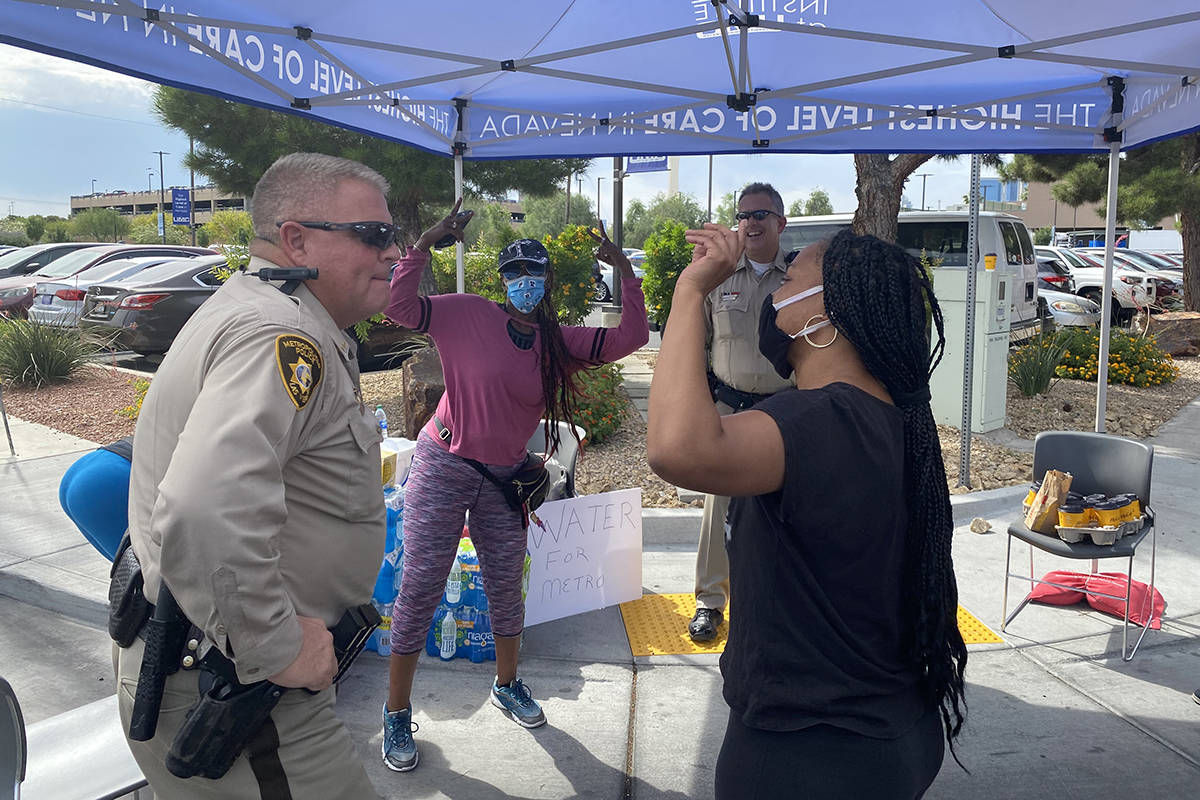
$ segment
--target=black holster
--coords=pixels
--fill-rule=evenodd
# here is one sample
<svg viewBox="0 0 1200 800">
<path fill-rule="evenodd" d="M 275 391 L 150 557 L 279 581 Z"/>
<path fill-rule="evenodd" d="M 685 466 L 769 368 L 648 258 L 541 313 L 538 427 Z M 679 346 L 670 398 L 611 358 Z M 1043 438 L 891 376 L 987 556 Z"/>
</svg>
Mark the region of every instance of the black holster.
<svg viewBox="0 0 1200 800">
<path fill-rule="evenodd" d="M 108 630 L 112 639 L 122 648 L 128 647 L 134 640 L 151 614 L 153 607 L 143 594 L 143 577 L 140 564 L 131 546 L 130 537 L 126 534 L 121 543 L 114 559 L 110 573 Z"/>
<path fill-rule="evenodd" d="M 286 689 L 267 680 L 245 685 L 238 681 L 233 663 L 213 646 L 201 661 L 200 696 L 190 709 L 171 746 L 166 759 L 167 770 L 181 779 L 198 776 L 213 779 L 223 777 L 264 724 Z M 334 681 L 339 681 L 362 650 L 370 635 L 380 623 L 381 617 L 370 603 L 347 610 L 331 630 L 338 667 Z"/>
</svg>

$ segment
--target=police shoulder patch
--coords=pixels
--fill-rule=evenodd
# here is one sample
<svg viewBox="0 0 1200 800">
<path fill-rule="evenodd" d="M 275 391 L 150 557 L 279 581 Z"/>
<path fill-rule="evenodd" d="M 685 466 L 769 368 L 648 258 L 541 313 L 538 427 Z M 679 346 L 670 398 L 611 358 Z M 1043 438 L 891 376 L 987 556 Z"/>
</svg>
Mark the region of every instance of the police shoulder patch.
<svg viewBox="0 0 1200 800">
<path fill-rule="evenodd" d="M 310 339 L 298 334 L 286 334 L 275 337 L 275 352 L 279 374 L 287 393 L 297 410 L 303 409 L 313 395 L 320 383 L 323 372 L 323 359 L 318 348 Z"/>
</svg>

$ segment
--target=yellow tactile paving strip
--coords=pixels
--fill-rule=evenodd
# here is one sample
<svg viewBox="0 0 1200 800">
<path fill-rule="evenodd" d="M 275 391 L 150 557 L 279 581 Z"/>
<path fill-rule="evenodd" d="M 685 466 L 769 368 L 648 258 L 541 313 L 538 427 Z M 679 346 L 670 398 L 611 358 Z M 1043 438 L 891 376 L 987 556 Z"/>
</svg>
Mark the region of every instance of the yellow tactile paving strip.
<svg viewBox="0 0 1200 800">
<path fill-rule="evenodd" d="M 620 604 L 620 609 L 633 656 L 679 655 L 684 654 L 720 654 L 724 649 L 729 627 L 728 614 L 718 629 L 718 636 L 711 642 L 700 644 L 693 642 L 687 634 L 687 626 L 695 610 L 693 594 L 646 594 L 641 599 Z M 959 605 L 957 617 L 960 630 L 967 644 L 998 643 L 1004 641 L 977 618 Z"/>
</svg>

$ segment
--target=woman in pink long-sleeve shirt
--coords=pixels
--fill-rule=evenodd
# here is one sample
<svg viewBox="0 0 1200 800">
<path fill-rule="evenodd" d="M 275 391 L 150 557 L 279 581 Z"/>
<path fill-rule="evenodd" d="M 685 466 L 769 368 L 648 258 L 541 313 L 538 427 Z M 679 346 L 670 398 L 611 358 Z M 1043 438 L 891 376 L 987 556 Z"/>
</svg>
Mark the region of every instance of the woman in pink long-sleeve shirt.
<svg viewBox="0 0 1200 800">
<path fill-rule="evenodd" d="M 498 267 L 507 288 L 507 301 L 502 305 L 470 293 L 419 297 L 416 290 L 432 244 L 448 235 L 462 238 L 463 218 L 452 215 L 423 234 L 395 268 L 387 316 L 396 323 L 431 336 L 439 350 L 446 387 L 434 417 L 419 434 L 405 501 L 405 569 L 392 616 L 389 696 L 384 708 L 383 761 L 393 771 L 408 771 L 417 765 L 417 748 L 412 736 L 411 688 L 421 648 L 452 564 L 467 511 L 489 602 L 498 663 L 491 701 L 526 728 L 545 724 L 544 714 L 516 673 L 524 613 L 521 584 L 527 537 L 521 514 L 510 507 L 499 489 L 468 463 L 477 460 L 502 481 L 516 472 L 525 459 L 527 442 L 545 416 L 550 449 L 557 443 L 557 421 L 571 422 L 575 405 L 570 376 L 579 370 L 618 360 L 646 343 L 648 332 L 643 293 L 626 256 L 605 236 L 598 238 L 597 258 L 613 265 L 622 280 L 623 311 L 618 328 L 560 327 L 552 301 L 555 274 L 544 246 L 528 238 L 511 243 L 499 253 Z"/>
</svg>

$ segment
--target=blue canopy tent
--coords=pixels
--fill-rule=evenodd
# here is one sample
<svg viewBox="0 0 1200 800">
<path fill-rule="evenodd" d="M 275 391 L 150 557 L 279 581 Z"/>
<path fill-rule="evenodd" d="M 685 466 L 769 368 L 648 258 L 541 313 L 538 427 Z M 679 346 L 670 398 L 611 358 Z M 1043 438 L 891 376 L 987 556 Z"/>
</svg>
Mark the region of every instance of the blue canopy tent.
<svg viewBox="0 0 1200 800">
<path fill-rule="evenodd" d="M 1165 0 L 1139 4 L 1110 0 L 1058 5 L 1038 0 L 927 0 L 915 6 L 883 0 L 668 0 L 649 2 L 618 0 L 461 0 L 443 12 L 429 4 L 314 0 L 186 0 L 149 9 L 129 0 L 0 0 L 0 41 L 151 80 L 301 115 L 455 157 L 457 183 L 461 185 L 461 159 L 751 153 L 980 152 L 1109 152 L 1114 190 L 1121 150 L 1200 128 L 1200 11 L 1193 0 Z M 1107 363 L 1112 251 L 1107 251 L 1101 362 Z M 1098 381 L 1097 430 L 1103 430 L 1106 383 Z M 1113 242 L 1115 191 L 1109 191 L 1108 246 Z"/>
</svg>

